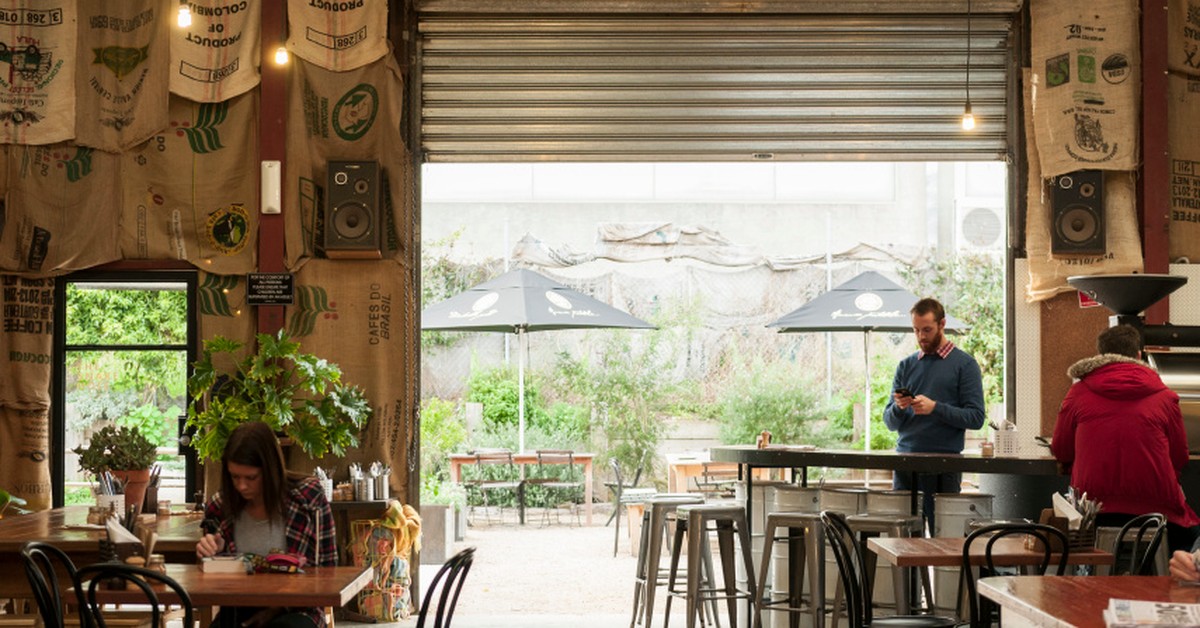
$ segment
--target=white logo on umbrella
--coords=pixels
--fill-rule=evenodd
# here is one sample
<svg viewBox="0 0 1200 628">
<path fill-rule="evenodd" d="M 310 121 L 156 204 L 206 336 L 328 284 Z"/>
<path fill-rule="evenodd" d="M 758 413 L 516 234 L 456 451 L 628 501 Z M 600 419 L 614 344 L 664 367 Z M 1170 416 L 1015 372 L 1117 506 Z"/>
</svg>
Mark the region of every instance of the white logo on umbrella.
<svg viewBox="0 0 1200 628">
<path fill-rule="evenodd" d="M 877 294 L 868 292 L 860 295 L 856 297 L 854 302 L 856 307 L 860 310 L 866 312 L 872 312 L 880 309 L 883 305 L 883 300 Z"/>
<path fill-rule="evenodd" d="M 553 305 L 560 308 L 568 310 L 572 309 L 573 307 L 572 303 L 566 298 L 560 294 L 549 289 L 545 294 L 546 299 Z"/>
<path fill-rule="evenodd" d="M 472 320 L 489 316 L 495 314 L 498 310 L 493 308 L 500 298 L 499 294 L 495 292 L 490 292 L 473 301 L 470 312 L 451 311 L 448 315 L 451 320 Z"/>
</svg>

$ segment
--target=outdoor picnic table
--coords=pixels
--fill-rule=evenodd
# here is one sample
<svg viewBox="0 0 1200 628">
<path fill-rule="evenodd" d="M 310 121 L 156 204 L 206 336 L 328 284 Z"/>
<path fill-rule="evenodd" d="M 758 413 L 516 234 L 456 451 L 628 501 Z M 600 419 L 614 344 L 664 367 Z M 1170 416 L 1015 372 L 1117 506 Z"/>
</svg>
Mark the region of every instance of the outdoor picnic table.
<svg viewBox="0 0 1200 628">
<path fill-rule="evenodd" d="M 595 453 L 573 452 L 573 461 L 583 465 L 584 479 L 584 508 L 586 525 L 592 525 L 593 517 L 593 509 L 592 505 L 593 495 L 593 461 L 595 457 Z M 475 454 L 461 453 L 449 454 L 450 468 L 450 481 L 457 483 L 461 483 L 463 465 L 475 464 L 476 458 Z M 513 463 L 519 467 L 538 464 L 538 458 L 535 452 L 514 453 L 512 455 Z"/>
</svg>

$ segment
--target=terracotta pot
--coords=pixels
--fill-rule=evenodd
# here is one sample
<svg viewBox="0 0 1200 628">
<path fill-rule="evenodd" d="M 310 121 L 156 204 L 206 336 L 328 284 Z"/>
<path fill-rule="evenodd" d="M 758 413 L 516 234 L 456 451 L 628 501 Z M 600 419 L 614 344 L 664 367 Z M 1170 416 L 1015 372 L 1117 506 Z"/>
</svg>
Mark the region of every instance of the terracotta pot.
<svg viewBox="0 0 1200 628">
<path fill-rule="evenodd" d="M 125 506 L 127 512 L 131 506 L 137 505 L 139 515 L 148 485 L 150 474 L 150 469 L 142 469 L 140 470 L 111 470 L 112 475 L 121 480 L 124 484 Z"/>
</svg>

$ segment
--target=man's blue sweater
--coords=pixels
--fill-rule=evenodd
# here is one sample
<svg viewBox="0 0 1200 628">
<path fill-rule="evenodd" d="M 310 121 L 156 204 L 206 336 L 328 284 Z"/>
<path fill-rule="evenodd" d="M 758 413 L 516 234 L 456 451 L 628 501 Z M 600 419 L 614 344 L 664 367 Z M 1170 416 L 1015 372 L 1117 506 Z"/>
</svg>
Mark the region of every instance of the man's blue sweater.
<svg viewBox="0 0 1200 628">
<path fill-rule="evenodd" d="M 916 415 L 911 408 L 899 409 L 891 396 L 884 412 L 884 422 L 888 428 L 898 433 L 896 451 L 901 452 L 959 453 L 963 450 L 965 430 L 982 428 L 986 415 L 983 396 L 981 373 L 978 365 L 972 356 L 956 347 L 943 359 L 934 354 L 918 359 L 920 351 L 908 356 L 897 365 L 892 391 L 905 386 L 915 395 L 924 395 L 937 403 L 930 415 Z"/>
</svg>

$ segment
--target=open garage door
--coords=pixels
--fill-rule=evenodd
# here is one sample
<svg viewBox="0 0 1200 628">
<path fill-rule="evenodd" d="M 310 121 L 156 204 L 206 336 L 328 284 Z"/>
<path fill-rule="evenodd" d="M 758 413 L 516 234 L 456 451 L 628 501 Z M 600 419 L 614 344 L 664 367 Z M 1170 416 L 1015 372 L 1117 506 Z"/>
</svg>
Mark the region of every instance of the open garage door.
<svg viewBox="0 0 1200 628">
<path fill-rule="evenodd" d="M 565 1 L 424 0 L 419 6 L 422 151 L 427 162 L 595 161 L 910 160 L 944 161 L 1005 159 L 1010 143 L 1009 120 L 1019 100 L 1013 60 L 1018 2 L 980 0 L 974 3 L 968 35 L 967 3 L 926 2 L 894 3 L 906 13 L 885 13 L 888 3 L 862 1 L 721 3 L 690 1 L 569 2 Z M 959 122 L 966 99 L 968 38 L 970 42 L 970 97 L 979 125 L 973 132 L 962 132 Z"/>
</svg>

